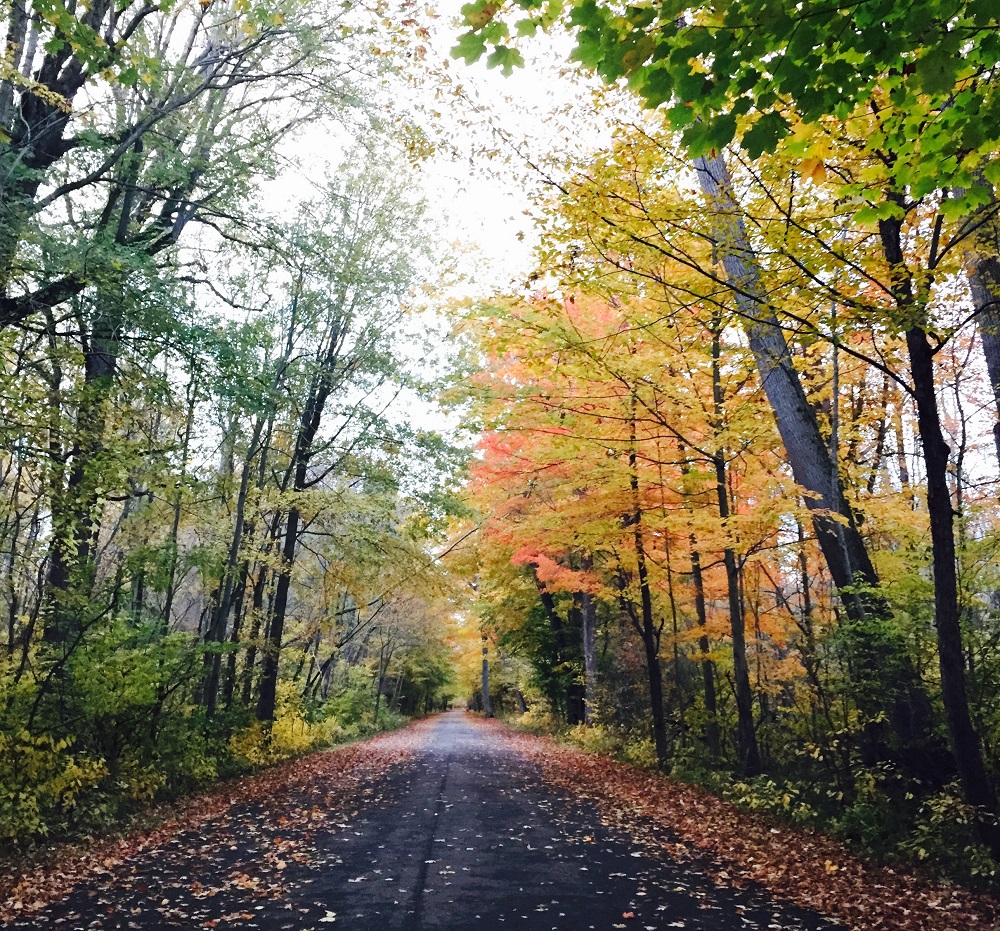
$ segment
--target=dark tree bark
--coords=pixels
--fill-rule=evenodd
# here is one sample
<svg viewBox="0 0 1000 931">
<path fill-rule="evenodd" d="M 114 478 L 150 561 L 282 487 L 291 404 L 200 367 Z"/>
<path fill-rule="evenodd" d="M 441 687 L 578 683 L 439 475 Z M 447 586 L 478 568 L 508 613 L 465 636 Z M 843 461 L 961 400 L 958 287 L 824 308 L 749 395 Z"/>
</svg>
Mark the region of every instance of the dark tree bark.
<svg viewBox="0 0 1000 931">
<path fill-rule="evenodd" d="M 726 545 L 723 556 L 726 573 L 733 657 L 734 688 L 737 710 L 737 748 L 740 772 L 746 776 L 755 776 L 763 770 L 753 718 L 753 696 L 750 683 L 746 648 L 745 623 L 740 587 L 740 572 L 734 550 Z M 717 442 L 723 428 L 724 404 L 720 365 L 721 353 L 721 321 L 715 320 L 712 341 L 713 426 Z M 726 528 L 731 514 L 727 482 L 727 468 L 724 449 L 720 447 L 713 451 L 713 463 L 716 481 L 716 491 L 720 520 Z"/>
<path fill-rule="evenodd" d="M 554 597 L 545 587 L 537 575 L 537 566 L 533 563 L 531 567 L 539 597 L 553 634 L 556 663 L 565 670 L 570 670 L 570 678 L 554 697 L 564 701 L 563 713 L 568 724 L 575 725 L 585 720 L 585 688 L 579 683 L 580 651 L 574 631 L 582 628 L 584 622 L 581 606 L 575 603 L 579 598 L 578 594 L 574 596 L 574 601 L 565 623 L 558 611 Z"/>
<path fill-rule="evenodd" d="M 662 669 L 659 658 L 660 637 L 662 626 L 655 623 L 646 555 L 637 464 L 637 443 L 633 395 L 633 414 L 630 424 L 629 471 L 633 511 L 626 519 L 626 526 L 631 525 L 637 561 L 637 577 L 640 599 L 640 615 L 636 618 L 633 605 L 629 601 L 629 613 L 642 642 L 645 658 L 654 743 L 658 766 L 665 770 L 668 764 L 668 750 L 665 719 Z"/>
<path fill-rule="evenodd" d="M 494 713 L 490 691 L 490 676 L 488 652 L 488 639 L 486 633 L 483 631 L 482 638 L 481 687 L 483 711 L 484 717 L 489 718 L 494 718 Z"/>
<path fill-rule="evenodd" d="M 130 42 L 146 18 L 161 11 L 155 3 L 135 4 L 96 0 L 85 7 L 73 7 L 69 12 L 106 41 L 103 53 L 93 48 L 91 57 L 65 40 L 44 54 L 32 78 L 49 93 L 18 88 L 12 79 L 0 80 L 0 127 L 8 141 L 0 146 L 0 328 L 21 323 L 30 315 L 62 304 L 113 273 L 113 268 L 93 259 L 76 269 L 61 269 L 57 276 L 24 293 L 10 294 L 17 275 L 17 261 L 33 216 L 61 197 L 102 183 L 116 189 L 115 175 L 129 174 L 128 162 L 160 123 L 186 108 L 204 118 L 196 140 L 197 158 L 189 158 L 191 167 L 188 179 L 154 195 L 152 185 L 144 190 L 144 214 L 152 220 L 131 245 L 150 257 L 173 245 L 197 208 L 188 200 L 203 171 L 195 163 L 208 159 L 219 121 L 226 90 L 255 80 L 248 49 L 258 38 L 224 48 L 219 43 L 209 68 L 194 45 L 187 49 L 187 61 L 174 63 L 187 71 L 188 79 L 168 82 L 166 95 L 141 106 L 139 96 L 132 101 L 138 111 L 133 120 L 108 139 L 100 165 L 68 180 L 52 181 L 53 171 L 62 157 L 82 143 L 68 134 L 75 99 L 92 75 L 126 57 Z M 26 78 L 34 50 L 26 50 L 25 31 L 35 28 L 22 3 L 14 3 L 8 20 L 7 49 L 15 51 Z M 160 199 L 160 210 L 154 214 L 153 199 Z M 198 201 L 199 208 L 211 198 L 209 194 Z M 200 38 L 208 42 L 207 29 Z"/>
<path fill-rule="evenodd" d="M 319 359 L 319 363 L 300 416 L 298 429 L 289 467 L 292 477 L 292 491 L 298 493 L 307 489 L 309 468 L 326 403 L 337 381 L 337 372 L 348 320 L 338 313 L 334 316 Z M 258 720 L 268 722 L 274 719 L 281 645 L 287 613 L 292 569 L 294 565 L 300 529 L 301 515 L 299 507 L 293 503 L 289 508 L 285 522 L 281 568 L 277 578 L 273 609 L 262 658 L 258 700 L 256 714 Z"/>
<path fill-rule="evenodd" d="M 218 594 L 204 638 L 206 643 L 221 644 L 225 641 L 229 618 L 235 603 L 237 579 L 243 575 L 240 566 L 240 549 L 243 543 L 245 527 L 245 509 L 255 457 L 258 453 L 260 440 L 264 425 L 264 418 L 257 417 L 241 472 L 233 523 L 232 539 L 220 582 Z M 206 666 L 203 684 L 203 700 L 208 718 L 214 717 L 221 673 L 221 653 L 216 650 L 205 655 Z"/>
<path fill-rule="evenodd" d="M 958 592 L 957 561 L 954 531 L 954 513 L 948 481 L 950 451 L 941 425 L 934 378 L 934 349 L 922 324 L 925 317 L 922 297 L 916 291 L 902 251 L 901 220 L 879 220 L 880 240 L 889 269 L 893 293 L 901 320 L 918 322 L 906 329 L 906 336 L 913 396 L 916 403 L 921 444 L 924 454 L 927 485 L 927 504 L 931 531 L 935 615 L 942 697 L 955 759 L 965 800 L 977 809 L 977 831 L 996 859 L 1000 857 L 1000 826 L 997 822 L 997 800 L 985 768 L 980 740 L 969 711 Z"/>
<path fill-rule="evenodd" d="M 584 688 L 585 692 L 584 711 L 584 724 L 593 725 L 596 707 L 597 675 L 596 614 L 596 607 L 594 599 L 588 592 L 580 592 L 582 637 L 584 668 Z M 589 558 L 584 564 L 588 568 Z"/>
<path fill-rule="evenodd" d="M 709 639 L 705 631 L 707 627 L 707 615 L 704 583 L 700 555 L 695 546 L 695 539 L 693 533 L 690 538 L 691 548 L 690 558 L 692 582 L 694 590 L 697 623 L 701 633 L 698 640 L 704 699 L 707 721 L 705 735 L 706 746 L 713 757 L 718 757 L 721 750 L 715 682 L 716 671 L 714 662 L 708 658 L 710 647 Z"/>
<path fill-rule="evenodd" d="M 796 482 L 809 492 L 805 502 L 811 513 L 814 531 L 847 617 L 842 630 L 860 678 L 855 681 L 855 701 L 871 725 L 866 728 L 866 755 L 874 760 L 890 755 L 879 732 L 885 728 L 876 722 L 888 721 L 911 761 L 921 759 L 920 750 L 910 753 L 911 748 L 927 744 L 930 734 L 930 704 L 902 639 L 890 624 L 890 609 L 878 589 L 879 580 L 857 526 L 856 516 L 843 494 L 838 465 L 824 441 L 814 411 L 804 392 L 777 315 L 765 297 L 759 265 L 748 238 L 743 217 L 735 198 L 728 170 L 721 157 L 700 158 L 694 162 L 700 185 L 713 209 L 714 240 L 772 411 Z"/>
</svg>

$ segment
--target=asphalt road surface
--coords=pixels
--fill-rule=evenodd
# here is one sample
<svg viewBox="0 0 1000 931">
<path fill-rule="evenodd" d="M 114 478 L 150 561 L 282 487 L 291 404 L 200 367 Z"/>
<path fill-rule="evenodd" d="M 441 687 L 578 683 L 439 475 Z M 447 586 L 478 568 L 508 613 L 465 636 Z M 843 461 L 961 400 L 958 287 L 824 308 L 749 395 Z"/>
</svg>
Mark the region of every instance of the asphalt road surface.
<svg viewBox="0 0 1000 931">
<path fill-rule="evenodd" d="M 280 811 L 301 812 L 303 801 L 293 796 L 234 811 L 218 823 L 178 837 L 119 868 L 113 876 L 78 885 L 66 899 L 29 918 L 0 927 L 83 929 L 243 928 L 270 931 L 340 928 L 355 931 L 516 928 L 524 931 L 681 928 L 693 931 L 746 931 L 779 929 L 821 931 L 841 927 L 812 913 L 776 903 L 762 892 L 721 888 L 700 872 L 650 853 L 621 832 L 602 826 L 592 806 L 545 787 L 535 767 L 504 744 L 502 732 L 478 727 L 457 710 L 438 717 L 422 746 L 408 762 L 388 768 L 360 804 L 310 820 L 308 829 Z M 273 849 L 291 851 L 276 869 Z"/>
</svg>

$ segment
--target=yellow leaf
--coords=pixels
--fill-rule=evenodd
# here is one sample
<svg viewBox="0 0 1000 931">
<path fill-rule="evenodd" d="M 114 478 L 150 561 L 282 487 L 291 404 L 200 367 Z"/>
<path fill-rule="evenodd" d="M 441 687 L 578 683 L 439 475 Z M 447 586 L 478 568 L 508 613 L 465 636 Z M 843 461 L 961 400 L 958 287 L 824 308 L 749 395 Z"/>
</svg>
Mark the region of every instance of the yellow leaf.
<svg viewBox="0 0 1000 931">
<path fill-rule="evenodd" d="M 800 171 L 803 178 L 817 184 L 826 181 L 827 177 L 827 171 L 824 163 L 822 159 L 810 157 L 803 159 L 800 167 Z"/>
</svg>

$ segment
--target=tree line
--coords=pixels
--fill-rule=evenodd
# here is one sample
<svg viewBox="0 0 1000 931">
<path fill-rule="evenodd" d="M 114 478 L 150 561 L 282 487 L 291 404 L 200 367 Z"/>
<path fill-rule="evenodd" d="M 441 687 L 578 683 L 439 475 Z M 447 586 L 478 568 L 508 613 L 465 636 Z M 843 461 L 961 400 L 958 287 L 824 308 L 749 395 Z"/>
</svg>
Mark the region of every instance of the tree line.
<svg viewBox="0 0 1000 931">
<path fill-rule="evenodd" d="M 386 30 L 377 13 L 309 4 L 232 4 L 8 3 L 0 88 L 0 609 L 4 614 L 0 685 L 0 838 L 23 848 L 48 832 L 99 828 L 146 801 L 430 710 L 450 689 L 446 585 L 429 547 L 449 508 L 448 475 L 460 457 L 442 438 L 397 414 L 430 390 L 401 345 L 413 341 L 406 308 L 430 267 L 434 245 L 410 167 L 421 133 L 414 123 L 393 125 L 390 98 L 413 36 Z M 294 142 L 319 127 L 336 138 L 342 165 L 301 192 L 281 190 L 279 200 L 296 202 L 295 216 L 268 207 L 276 179 L 289 175 Z"/>
<path fill-rule="evenodd" d="M 929 8 L 921 21 L 869 4 L 814 9 L 782 4 L 735 3 L 718 12 L 583 2 L 570 5 L 579 62 L 640 103 L 621 117 L 612 144 L 576 173 L 551 173 L 534 294 L 498 298 L 469 311 L 466 335 L 486 374 L 474 380 L 474 425 L 486 432 L 469 491 L 484 516 L 479 572 L 493 574 L 479 609 L 487 627 L 531 657 L 536 685 L 564 718 L 648 731 L 652 758 L 663 768 L 737 772 L 752 803 L 801 809 L 880 849 L 960 861 L 967 850 L 981 850 L 986 875 L 1000 852 L 993 722 L 998 384 L 996 199 L 998 130 L 996 14 L 970 2 L 945 19 Z M 508 36 L 549 27 L 554 9 L 517 4 L 477 8 L 456 53 L 472 59 L 492 47 L 496 63 L 517 64 Z M 620 692 L 641 673 L 645 700 Z M 970 827 L 959 837 L 945 824 L 951 817 Z"/>
</svg>

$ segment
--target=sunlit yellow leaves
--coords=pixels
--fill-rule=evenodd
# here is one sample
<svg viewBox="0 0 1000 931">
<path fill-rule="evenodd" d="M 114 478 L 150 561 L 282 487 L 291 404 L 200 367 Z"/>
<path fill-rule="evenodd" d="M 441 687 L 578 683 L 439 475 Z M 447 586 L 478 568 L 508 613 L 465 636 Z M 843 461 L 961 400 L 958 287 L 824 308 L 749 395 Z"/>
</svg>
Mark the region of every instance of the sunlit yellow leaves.
<svg viewBox="0 0 1000 931">
<path fill-rule="evenodd" d="M 800 166 L 800 172 L 803 178 L 814 183 L 821 183 L 827 180 L 828 174 L 826 167 L 822 159 L 811 157 L 803 160 Z"/>
</svg>

